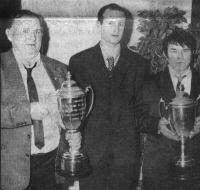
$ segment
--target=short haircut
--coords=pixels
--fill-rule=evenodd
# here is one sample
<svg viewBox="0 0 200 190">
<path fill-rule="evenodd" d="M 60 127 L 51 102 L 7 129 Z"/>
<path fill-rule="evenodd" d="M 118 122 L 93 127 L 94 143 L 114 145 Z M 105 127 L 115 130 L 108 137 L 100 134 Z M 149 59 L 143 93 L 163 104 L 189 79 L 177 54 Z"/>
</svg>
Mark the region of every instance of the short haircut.
<svg viewBox="0 0 200 190">
<path fill-rule="evenodd" d="M 98 21 L 102 24 L 104 17 L 103 15 L 105 11 L 109 9 L 110 10 L 114 10 L 119 11 L 124 13 L 124 18 L 125 16 L 126 20 L 131 19 L 133 19 L 131 14 L 130 13 L 126 8 L 122 7 L 117 4 L 113 3 L 106 5 L 102 7 L 99 11 L 97 15 L 98 19 Z"/>
<path fill-rule="evenodd" d="M 169 44 L 181 45 L 182 46 L 186 45 L 187 47 L 191 49 L 192 55 L 192 60 L 193 58 L 195 53 L 196 45 L 196 40 L 191 33 L 186 31 L 182 29 L 177 29 L 173 32 L 163 40 L 163 48 L 162 46 L 163 51 L 167 57 L 168 55 L 168 48 Z"/>
<path fill-rule="evenodd" d="M 43 29 L 44 21 L 43 17 L 40 15 L 33 12 L 29 10 L 18 10 L 12 14 L 9 18 L 6 25 L 6 29 L 7 29 L 11 28 L 13 24 L 15 19 L 18 19 L 23 17 L 32 18 L 37 18 L 39 20 L 41 28 Z"/>
</svg>

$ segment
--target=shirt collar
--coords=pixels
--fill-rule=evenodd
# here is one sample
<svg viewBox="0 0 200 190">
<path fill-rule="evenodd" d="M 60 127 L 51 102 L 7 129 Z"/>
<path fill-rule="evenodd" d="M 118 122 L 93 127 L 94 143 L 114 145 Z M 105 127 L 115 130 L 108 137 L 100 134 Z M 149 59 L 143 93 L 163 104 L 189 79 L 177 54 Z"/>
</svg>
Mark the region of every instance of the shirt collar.
<svg viewBox="0 0 200 190">
<path fill-rule="evenodd" d="M 178 75 L 170 65 L 168 65 L 170 75 L 172 76 L 170 77 L 176 77 L 177 79 Z M 182 73 L 181 72 L 181 76 L 187 75 L 186 76 L 186 77 L 190 75 L 191 75 L 191 71 L 190 67 Z"/>
<path fill-rule="evenodd" d="M 120 44 L 118 44 L 114 47 L 109 47 L 102 41 L 100 41 L 100 47 L 105 61 L 108 57 L 114 57 L 115 63 L 117 59 L 118 61 L 119 55 L 120 57 L 120 52 L 121 48 Z"/>
</svg>

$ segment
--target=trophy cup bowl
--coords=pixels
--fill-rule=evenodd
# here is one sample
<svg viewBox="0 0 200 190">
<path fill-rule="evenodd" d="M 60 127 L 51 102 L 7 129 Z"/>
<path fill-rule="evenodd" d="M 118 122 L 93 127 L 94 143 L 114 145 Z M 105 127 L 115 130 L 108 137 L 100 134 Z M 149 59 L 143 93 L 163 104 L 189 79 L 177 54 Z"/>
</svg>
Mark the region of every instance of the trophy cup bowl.
<svg viewBox="0 0 200 190">
<path fill-rule="evenodd" d="M 83 90 L 77 86 L 75 81 L 71 80 L 71 75 L 68 71 L 67 77 L 67 81 L 64 81 L 57 95 L 58 104 L 58 108 L 61 116 L 61 118 L 66 130 L 66 133 L 71 134 L 80 133 L 79 129 L 83 121 L 88 115 L 93 107 L 94 95 L 92 88 L 89 86 Z M 71 145 L 67 145 L 65 149 L 60 157 L 60 162 L 59 169 L 56 170 L 59 175 L 66 176 L 81 177 L 89 174 L 91 170 L 91 166 L 90 166 L 88 158 L 81 148 L 79 150 Z M 86 98 L 88 92 L 91 92 L 90 104 L 87 112 Z"/>
<path fill-rule="evenodd" d="M 189 140 L 190 133 L 193 129 L 196 115 L 197 106 L 197 102 L 190 99 L 188 94 L 182 91 L 178 91 L 176 92 L 176 96 L 167 106 L 163 100 L 160 104 L 160 115 L 170 121 L 170 126 L 172 130 L 173 131 L 180 137 L 181 141 L 181 154 L 177 160 L 176 158 L 174 169 L 175 167 L 175 178 L 178 180 L 186 180 L 191 177 L 192 177 L 192 173 L 194 165 L 194 160 L 191 156 L 191 155 L 187 154 L 185 148 L 185 144 L 186 140 Z"/>
</svg>

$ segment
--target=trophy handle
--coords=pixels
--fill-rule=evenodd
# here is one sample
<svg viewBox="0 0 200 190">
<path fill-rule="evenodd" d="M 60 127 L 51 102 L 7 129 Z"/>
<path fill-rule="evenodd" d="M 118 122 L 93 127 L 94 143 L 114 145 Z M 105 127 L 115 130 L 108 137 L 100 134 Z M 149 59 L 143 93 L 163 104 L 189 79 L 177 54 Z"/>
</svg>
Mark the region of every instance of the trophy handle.
<svg viewBox="0 0 200 190">
<path fill-rule="evenodd" d="M 85 117 L 87 117 L 91 111 L 93 107 L 94 101 L 94 92 L 91 86 L 90 85 L 85 88 L 86 93 L 92 92 L 91 93 L 90 104 L 89 108 Z"/>
<path fill-rule="evenodd" d="M 161 97 L 159 105 L 159 111 L 160 117 L 163 117 L 167 119 L 167 121 L 169 116 L 168 113 L 168 108 L 165 103 L 165 102 Z"/>
</svg>

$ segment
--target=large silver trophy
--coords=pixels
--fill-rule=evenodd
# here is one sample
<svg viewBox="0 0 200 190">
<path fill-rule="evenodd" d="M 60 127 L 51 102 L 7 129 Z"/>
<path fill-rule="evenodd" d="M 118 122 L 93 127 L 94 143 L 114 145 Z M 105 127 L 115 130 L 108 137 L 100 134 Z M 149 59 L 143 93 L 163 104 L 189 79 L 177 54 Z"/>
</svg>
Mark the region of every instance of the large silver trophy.
<svg viewBox="0 0 200 190">
<path fill-rule="evenodd" d="M 75 81 L 72 81 L 70 71 L 67 74 L 67 80 L 63 82 L 60 90 L 58 91 L 57 96 L 59 113 L 60 113 L 62 121 L 66 129 L 66 133 L 70 134 L 74 134 L 80 132 L 79 129 L 83 120 L 86 118 L 92 109 L 93 105 L 94 97 L 93 89 L 89 86 L 84 89 L 84 90 L 78 87 Z M 82 148 L 78 149 L 73 146 L 68 144 L 68 146 L 64 146 L 61 148 L 65 147 L 63 152 L 60 157 L 59 169 L 57 169 L 58 174 L 65 176 L 71 176 L 78 177 L 86 175 L 90 172 L 91 168 L 88 157 L 87 156 Z M 88 92 L 90 95 L 90 105 L 88 106 L 86 105 Z"/>
<path fill-rule="evenodd" d="M 166 104 L 163 99 L 160 104 L 160 112 L 161 116 L 166 118 L 166 119 L 170 121 L 170 126 L 171 130 L 177 134 L 180 137 L 181 141 L 181 152 L 179 157 L 175 162 L 175 177 L 179 180 L 186 180 L 191 177 L 193 170 L 195 162 L 191 155 L 186 152 L 185 148 L 185 144 L 186 140 L 189 140 L 190 133 L 193 129 L 198 105 L 198 99 L 196 100 L 192 100 L 187 93 L 184 92 L 180 90 L 176 91 L 176 96 L 170 103 Z"/>
</svg>

